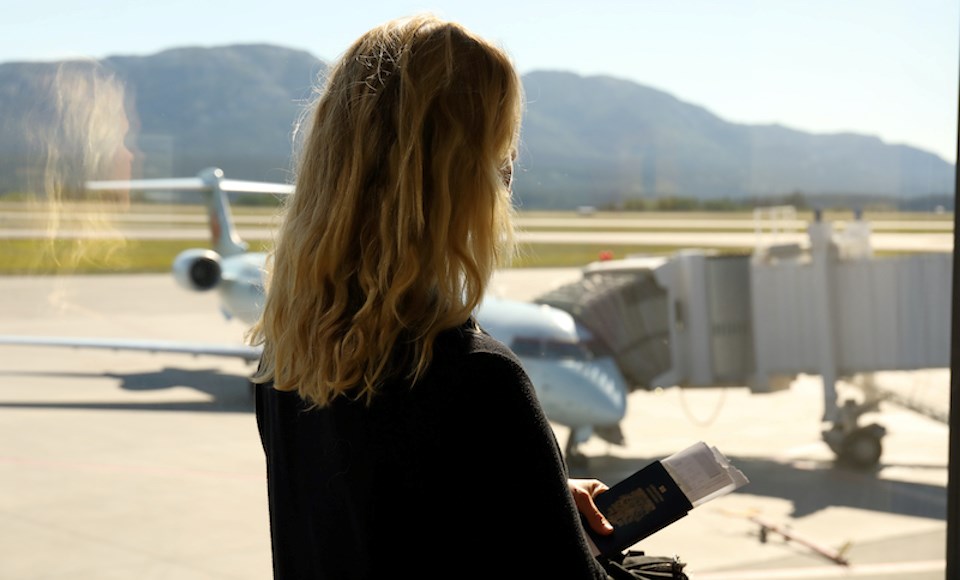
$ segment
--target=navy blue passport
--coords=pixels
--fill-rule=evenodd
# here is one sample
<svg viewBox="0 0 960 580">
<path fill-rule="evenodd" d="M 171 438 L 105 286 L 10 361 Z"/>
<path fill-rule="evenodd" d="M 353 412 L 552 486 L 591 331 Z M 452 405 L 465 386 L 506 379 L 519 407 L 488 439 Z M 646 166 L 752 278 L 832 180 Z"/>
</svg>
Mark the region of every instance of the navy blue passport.
<svg viewBox="0 0 960 580">
<path fill-rule="evenodd" d="M 597 506 L 614 528 L 614 533 L 605 536 L 594 532 L 584 519 L 582 526 L 601 554 L 610 555 L 622 552 L 643 539 L 685 516 L 694 507 L 662 465 L 659 460 L 648 465 L 594 498 Z"/>
</svg>

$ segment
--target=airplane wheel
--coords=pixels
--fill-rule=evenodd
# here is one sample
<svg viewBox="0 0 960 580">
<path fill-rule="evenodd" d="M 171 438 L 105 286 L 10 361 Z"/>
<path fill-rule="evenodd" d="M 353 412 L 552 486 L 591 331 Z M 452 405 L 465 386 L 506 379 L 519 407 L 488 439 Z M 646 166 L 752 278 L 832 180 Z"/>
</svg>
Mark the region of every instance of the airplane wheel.
<svg viewBox="0 0 960 580">
<path fill-rule="evenodd" d="M 878 464 L 882 451 L 882 430 L 870 426 L 856 429 L 844 438 L 840 446 L 838 457 L 842 462 L 860 469 L 872 468 Z"/>
<path fill-rule="evenodd" d="M 576 453 L 569 455 L 565 458 L 569 470 L 573 471 L 581 469 L 586 469 L 589 465 L 588 457 L 582 453 Z"/>
</svg>

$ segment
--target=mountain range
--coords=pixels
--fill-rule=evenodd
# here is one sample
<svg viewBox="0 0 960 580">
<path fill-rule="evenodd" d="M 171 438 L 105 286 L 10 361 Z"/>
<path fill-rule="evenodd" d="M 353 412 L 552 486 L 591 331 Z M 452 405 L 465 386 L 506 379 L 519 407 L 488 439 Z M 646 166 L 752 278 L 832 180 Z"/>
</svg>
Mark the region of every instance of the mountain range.
<svg viewBox="0 0 960 580">
<path fill-rule="evenodd" d="M 799 192 L 807 196 L 857 196 L 903 200 L 953 194 L 955 167 L 933 153 L 905 145 L 890 145 L 873 136 L 854 134 L 814 134 L 778 125 L 750 125 L 727 122 L 705 108 L 681 101 L 666 92 L 611 76 L 584 76 L 562 71 L 535 71 L 522 76 L 526 102 L 514 191 L 523 209 L 610 205 L 630 199 L 678 196 L 704 199 L 777 197 Z M 189 176 L 208 166 L 220 166 L 229 177 L 286 182 L 292 177 L 293 129 L 328 65 L 307 52 L 269 45 L 240 45 L 213 48 L 183 47 L 147 56 L 112 56 L 103 61 L 124 80 L 134 101 L 144 177 Z M 6 83 L 16 83 L 44 63 L 0 63 L 0 98 Z M 14 190 L 19 186 L 15 175 L 0 175 L 0 192 Z M 20 114 L 0 100 L 0 117 Z M 17 148 L 0 136 L 0 152 Z"/>
</svg>

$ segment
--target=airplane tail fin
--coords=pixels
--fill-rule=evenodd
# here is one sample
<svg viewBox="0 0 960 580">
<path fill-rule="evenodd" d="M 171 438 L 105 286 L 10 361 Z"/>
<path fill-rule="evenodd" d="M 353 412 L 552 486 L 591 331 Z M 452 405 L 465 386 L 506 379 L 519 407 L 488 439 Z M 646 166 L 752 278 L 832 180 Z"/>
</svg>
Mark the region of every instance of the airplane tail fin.
<svg viewBox="0 0 960 580">
<path fill-rule="evenodd" d="M 185 191 L 206 192 L 210 194 L 209 209 L 209 222 L 211 230 L 211 241 L 214 251 L 223 256 L 230 256 L 244 253 L 248 246 L 239 236 L 236 230 L 230 208 L 227 192 L 272 194 L 277 195 L 286 195 L 293 192 L 294 186 L 287 184 L 224 179 L 224 172 L 218 168 L 206 168 L 194 178 L 150 179 L 118 181 L 91 181 L 86 184 L 87 188 L 96 190 Z"/>
<path fill-rule="evenodd" d="M 236 230 L 226 192 L 221 185 L 223 178 L 223 171 L 218 168 L 209 168 L 200 172 L 198 176 L 209 190 L 210 194 L 209 209 L 209 221 L 211 232 L 211 241 L 214 251 L 224 257 L 241 254 L 247 251 L 249 245 L 242 240 Z"/>
</svg>

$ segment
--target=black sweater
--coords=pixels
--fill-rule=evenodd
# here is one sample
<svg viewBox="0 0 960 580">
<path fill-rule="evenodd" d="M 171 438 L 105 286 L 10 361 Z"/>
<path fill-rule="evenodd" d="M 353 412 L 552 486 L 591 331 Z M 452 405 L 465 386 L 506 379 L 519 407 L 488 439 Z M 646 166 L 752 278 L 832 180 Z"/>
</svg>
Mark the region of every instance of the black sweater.
<svg viewBox="0 0 960 580">
<path fill-rule="evenodd" d="M 280 392 L 267 385 L 257 387 L 257 419 L 266 456 L 274 571 L 277 580 L 374 578 L 401 571 L 417 578 L 607 578 L 582 539 L 578 514 L 567 488 L 567 473 L 554 434 L 537 401 L 532 385 L 513 353 L 487 335 L 464 328 L 444 332 L 437 340 L 433 362 L 425 376 L 412 387 L 399 381 L 385 386 L 369 406 L 342 397 L 326 408 L 309 411 L 296 392 Z"/>
</svg>

